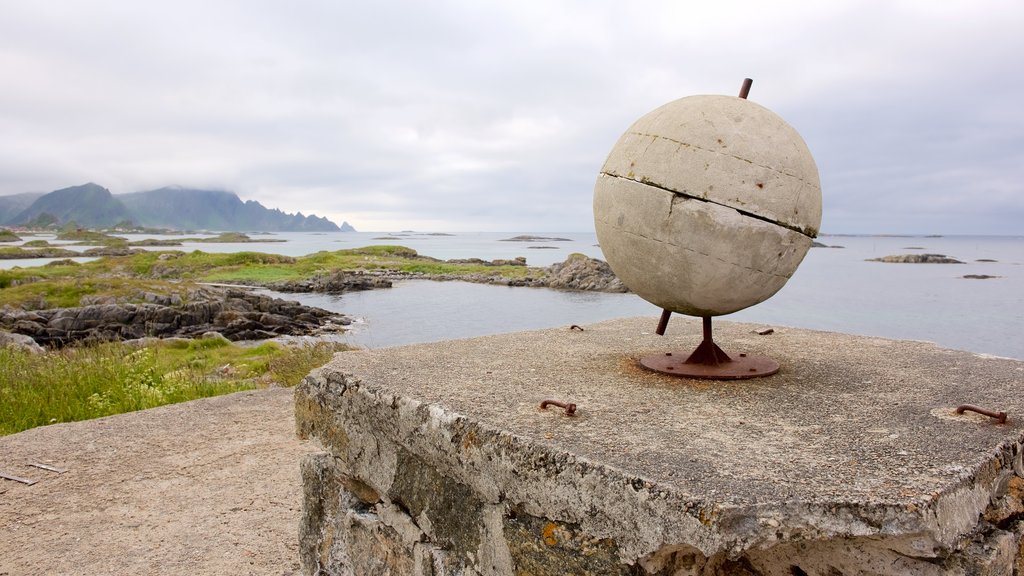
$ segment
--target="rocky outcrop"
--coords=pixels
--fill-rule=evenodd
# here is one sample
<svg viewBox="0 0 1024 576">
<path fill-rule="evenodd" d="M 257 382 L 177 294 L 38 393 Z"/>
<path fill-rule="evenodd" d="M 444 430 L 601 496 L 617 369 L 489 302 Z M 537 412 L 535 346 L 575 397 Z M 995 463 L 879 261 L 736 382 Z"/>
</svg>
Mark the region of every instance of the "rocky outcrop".
<svg viewBox="0 0 1024 576">
<path fill-rule="evenodd" d="M 606 262 L 588 257 L 582 254 L 576 253 L 570 255 L 564 262 L 555 264 L 548 268 L 547 281 L 547 287 L 572 290 L 609 292 L 628 292 L 628 288 L 615 276 L 610 267 Z"/>
<path fill-rule="evenodd" d="M 280 281 L 266 284 L 266 288 L 281 292 L 306 293 L 314 292 L 318 293 L 339 294 L 346 292 L 367 290 L 392 287 L 391 281 L 378 275 L 360 272 L 350 272 L 339 270 L 328 274 L 318 275 L 308 279 Z"/>
<path fill-rule="evenodd" d="M 479 258 L 459 259 L 451 259 L 446 261 L 447 263 L 456 264 L 469 264 L 485 266 L 526 266 L 526 257 L 518 257 L 510 260 L 506 259 L 499 259 L 488 261 Z"/>
<path fill-rule="evenodd" d="M 4 331 L 0 331 L 0 348 L 9 347 L 15 347 L 33 353 L 38 353 L 43 352 L 43 348 L 36 343 L 35 340 L 28 336 Z"/>
<path fill-rule="evenodd" d="M 941 254 L 905 254 L 903 255 L 894 255 L 871 259 L 866 260 L 869 261 L 891 263 L 914 263 L 937 264 L 963 264 L 964 262 L 958 260 Z"/>
<path fill-rule="evenodd" d="M 512 242 L 571 242 L 572 240 L 568 238 L 538 236 L 530 235 L 520 235 L 502 240 L 499 241 Z"/>
<path fill-rule="evenodd" d="M 486 267 L 499 267 L 512 266 L 525 268 L 527 274 L 515 277 L 505 276 L 498 273 L 481 272 L 469 274 L 461 273 L 443 274 L 389 270 L 345 271 L 341 270 L 307 279 L 265 283 L 259 285 L 268 289 L 281 292 L 310 292 L 336 294 L 347 292 L 391 287 L 394 281 L 411 280 L 456 281 L 517 287 L 543 287 L 567 290 L 623 293 L 629 291 L 614 274 L 606 262 L 576 253 L 570 255 L 565 261 L 546 268 L 526 267 L 526 258 L 520 257 L 509 260 L 502 259 L 489 261 L 475 259 L 447 260 L 448 263 L 474 264 Z M 438 260 L 423 258 L 432 261 Z"/>
<path fill-rule="evenodd" d="M 576 253 L 571 255 L 563 262 L 552 265 L 546 268 L 525 268 L 527 272 L 524 276 L 512 277 L 486 273 L 462 274 L 444 274 L 414 273 L 394 271 L 366 272 L 390 280 L 414 280 L 457 281 L 517 287 L 550 288 L 566 290 L 611 292 L 622 293 L 630 291 L 614 274 L 606 262 Z M 510 261 L 494 260 L 492 266 L 508 265 L 517 266 L 520 259 Z"/>
<path fill-rule="evenodd" d="M 285 335 L 305 335 L 339 331 L 351 321 L 345 316 L 294 302 L 237 289 L 217 290 L 205 289 L 191 294 L 187 302 L 182 302 L 180 297 L 154 295 L 142 303 L 99 302 L 78 307 L 29 311 L 7 307 L 0 310 L 0 329 L 30 337 L 39 344 L 60 346 L 81 341 L 103 341 L 136 339 L 144 337 L 198 337 L 208 332 L 217 332 L 231 340 L 259 340 Z"/>
</svg>

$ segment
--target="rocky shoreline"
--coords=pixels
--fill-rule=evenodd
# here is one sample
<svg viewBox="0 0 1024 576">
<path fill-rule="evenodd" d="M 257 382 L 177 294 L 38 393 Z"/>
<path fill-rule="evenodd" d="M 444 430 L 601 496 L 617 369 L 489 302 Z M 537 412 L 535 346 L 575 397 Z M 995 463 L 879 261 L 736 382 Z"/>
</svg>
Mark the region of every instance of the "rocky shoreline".
<svg viewBox="0 0 1024 576">
<path fill-rule="evenodd" d="M 352 320 L 346 316 L 318 308 L 237 288 L 204 287 L 190 292 L 186 303 L 177 295 L 144 294 L 142 303 L 100 302 L 77 307 L 28 310 L 6 307 L 0 310 L 0 329 L 18 335 L 27 336 L 40 345 L 57 347 L 83 342 L 129 340 L 147 337 L 169 338 L 174 337 L 195 338 L 214 331 L 231 341 L 265 339 L 288 335 L 311 335 L 342 331 Z"/>
<path fill-rule="evenodd" d="M 258 284 L 263 288 L 286 293 L 317 293 L 338 294 L 351 291 L 390 288 L 394 281 L 406 280 L 459 281 L 517 287 L 530 287 L 580 291 L 596 291 L 614 293 L 625 293 L 629 290 L 613 273 L 607 263 L 575 252 L 564 261 L 545 268 L 527 268 L 528 272 L 526 276 L 513 278 L 484 273 L 470 274 L 441 274 L 387 270 L 345 271 L 341 270 L 307 279 Z M 525 258 L 513 260 L 484 261 L 477 259 L 451 260 L 446 262 L 453 263 L 478 264 L 484 266 L 525 266 Z"/>
<path fill-rule="evenodd" d="M 352 321 L 347 316 L 296 302 L 254 293 L 250 288 L 257 287 L 283 293 L 312 293 L 339 294 L 355 291 L 389 288 L 398 280 L 460 281 L 518 287 L 534 287 L 576 291 L 629 292 L 605 262 L 579 254 L 572 254 L 563 262 L 544 268 L 527 268 L 525 258 L 489 261 L 469 259 L 448 262 L 489 267 L 523 266 L 524 276 L 512 277 L 482 272 L 471 274 L 445 274 L 380 270 L 336 270 L 304 279 L 250 284 L 246 286 L 206 286 L 188 291 L 184 298 L 177 294 L 137 293 L 128 299 L 83 297 L 81 306 L 30 310 L 8 306 L 0 307 L 0 344 L 59 346 L 85 342 L 181 337 L 194 338 L 213 332 L 231 340 L 260 340 L 289 335 L 313 335 L 343 331 Z"/>
</svg>

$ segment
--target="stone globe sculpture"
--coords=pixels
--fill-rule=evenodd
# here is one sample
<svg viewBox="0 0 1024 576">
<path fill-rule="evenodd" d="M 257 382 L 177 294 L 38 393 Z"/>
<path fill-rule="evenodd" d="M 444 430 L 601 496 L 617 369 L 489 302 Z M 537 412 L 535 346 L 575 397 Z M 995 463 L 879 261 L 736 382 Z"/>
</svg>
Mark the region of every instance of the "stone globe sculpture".
<svg viewBox="0 0 1024 576">
<path fill-rule="evenodd" d="M 598 240 L 605 257 L 615 274 L 635 293 L 666 311 L 658 332 L 662 334 L 670 312 L 705 318 L 705 351 L 690 363 L 688 376 L 726 378 L 761 376 L 778 371 L 778 364 L 761 366 L 745 355 L 743 362 L 728 357 L 711 340 L 710 317 L 732 313 L 762 302 L 780 290 L 796 270 L 818 233 L 822 209 L 820 183 L 814 159 L 799 133 L 772 111 L 745 98 L 751 82 L 747 79 L 740 97 L 717 95 L 690 96 L 663 105 L 635 121 L 613 147 L 599 175 L 594 191 L 594 216 Z M 687 369 L 676 366 L 685 359 L 675 358 L 669 371 L 641 361 L 647 367 L 682 375 Z"/>
</svg>

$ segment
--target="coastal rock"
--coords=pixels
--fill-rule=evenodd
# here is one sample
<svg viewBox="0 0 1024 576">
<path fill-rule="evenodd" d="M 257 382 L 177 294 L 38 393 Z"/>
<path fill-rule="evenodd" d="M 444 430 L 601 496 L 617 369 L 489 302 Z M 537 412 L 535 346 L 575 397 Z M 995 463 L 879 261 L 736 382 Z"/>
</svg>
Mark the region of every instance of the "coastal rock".
<svg viewBox="0 0 1024 576">
<path fill-rule="evenodd" d="M 41 353 L 45 350 L 36 343 L 32 337 L 21 334 L 4 331 L 0 331 L 0 348 L 11 347 L 19 348 L 32 353 Z"/>
<path fill-rule="evenodd" d="M 625 293 L 629 291 L 626 287 L 615 275 L 606 262 L 588 257 L 582 254 L 573 253 L 564 262 L 554 264 L 548 268 L 547 286 L 553 288 L 590 291 L 613 292 Z"/>
<path fill-rule="evenodd" d="M 914 263 L 937 264 L 963 264 L 964 262 L 958 260 L 941 254 L 905 254 L 903 255 L 894 255 L 871 259 L 866 260 L 869 261 L 891 263 Z"/>
<path fill-rule="evenodd" d="M 358 272 L 350 272 L 338 270 L 328 274 L 315 276 L 309 279 L 275 282 L 266 284 L 266 288 L 280 292 L 305 293 L 317 293 L 340 294 L 346 292 L 367 290 L 392 287 L 392 282 L 377 275 Z"/>
<path fill-rule="evenodd" d="M 475 258 L 445 261 L 449 263 L 473 264 L 489 268 L 497 268 L 506 266 L 521 267 L 527 271 L 526 275 L 515 277 L 503 275 L 498 271 L 482 271 L 474 273 L 443 273 L 411 272 L 395 270 L 336 271 L 306 279 L 261 283 L 262 287 L 273 291 L 289 293 L 319 293 L 338 294 L 346 292 L 392 287 L 392 281 L 412 280 L 455 281 L 516 287 L 544 287 L 568 290 L 614 292 L 628 292 L 627 288 L 620 282 L 605 262 L 576 253 L 569 256 L 565 261 L 545 268 L 527 267 L 525 257 L 487 261 Z M 440 260 L 419 257 L 436 263 Z"/>
<path fill-rule="evenodd" d="M 517 257 L 511 260 L 505 259 L 497 259 L 489 261 L 477 258 L 459 259 L 451 259 L 446 261 L 447 263 L 454 264 L 469 264 L 494 267 L 499 266 L 526 266 L 526 257 Z"/>
<path fill-rule="evenodd" d="M 520 235 L 515 237 L 499 240 L 506 242 L 570 242 L 572 239 L 556 237 L 549 237 L 529 235 Z"/>
<path fill-rule="evenodd" d="M 28 337 L 40 344 L 64 345 L 84 341 L 132 340 L 147 337 L 203 337 L 213 331 L 232 341 L 264 339 L 285 335 L 309 335 L 341 330 L 352 321 L 345 316 L 294 302 L 237 289 L 219 290 L 205 287 L 191 292 L 206 299 L 182 303 L 178 297 L 150 297 L 162 303 L 108 303 L 84 305 L 80 307 L 27 311 L 6 307 L 0 311 L 0 328 Z"/>
</svg>

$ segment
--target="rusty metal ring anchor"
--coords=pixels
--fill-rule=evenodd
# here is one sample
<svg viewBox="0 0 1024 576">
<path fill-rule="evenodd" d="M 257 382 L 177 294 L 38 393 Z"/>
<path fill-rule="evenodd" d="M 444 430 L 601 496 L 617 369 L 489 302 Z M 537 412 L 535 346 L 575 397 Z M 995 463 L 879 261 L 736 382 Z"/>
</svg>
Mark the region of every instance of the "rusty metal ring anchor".
<svg viewBox="0 0 1024 576">
<path fill-rule="evenodd" d="M 998 412 L 991 411 L 972 405 L 966 404 L 958 406 L 955 410 L 955 414 L 962 415 L 965 411 L 969 411 L 984 415 L 995 419 L 998 424 L 1004 424 L 1007 420 L 1007 413 L 1002 411 Z"/>
<path fill-rule="evenodd" d="M 575 414 L 577 407 L 575 403 L 565 403 L 557 400 L 547 399 L 540 403 L 539 409 L 544 410 L 550 405 L 559 407 L 565 409 L 565 416 L 572 416 Z"/>
</svg>

